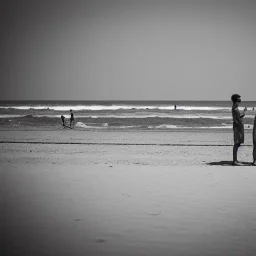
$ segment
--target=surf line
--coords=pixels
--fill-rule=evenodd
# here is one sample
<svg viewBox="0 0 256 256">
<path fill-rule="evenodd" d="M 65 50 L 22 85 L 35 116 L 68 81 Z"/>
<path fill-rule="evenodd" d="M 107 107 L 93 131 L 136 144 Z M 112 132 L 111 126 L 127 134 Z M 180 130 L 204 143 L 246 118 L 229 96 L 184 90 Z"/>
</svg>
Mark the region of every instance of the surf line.
<svg viewBox="0 0 256 256">
<path fill-rule="evenodd" d="M 183 146 L 202 147 L 224 147 L 228 146 L 229 147 L 233 147 L 233 145 L 229 144 L 196 144 L 176 143 L 165 143 L 161 144 L 157 143 L 123 143 L 99 142 L 51 142 L 33 141 L 0 141 L 0 144 L 36 144 L 55 145 L 101 145 L 120 146 Z M 254 145 L 242 145 L 247 147 L 251 147 Z"/>
</svg>

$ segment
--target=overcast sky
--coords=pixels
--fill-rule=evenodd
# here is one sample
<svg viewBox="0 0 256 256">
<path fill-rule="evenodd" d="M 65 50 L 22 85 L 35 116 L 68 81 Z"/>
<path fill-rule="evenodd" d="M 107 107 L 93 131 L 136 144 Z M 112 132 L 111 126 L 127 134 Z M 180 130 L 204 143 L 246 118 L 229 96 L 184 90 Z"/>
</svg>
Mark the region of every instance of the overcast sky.
<svg viewBox="0 0 256 256">
<path fill-rule="evenodd" d="M 179 1 L 109 0 L 76 1 L 38 0 L 31 1 L 23 0 L 1 0 L 0 19 L 0 80 L 1 88 L 0 99 L 16 100 L 229 100 L 232 93 L 240 93 L 244 100 L 256 100 L 256 1 L 183 0 Z"/>
</svg>

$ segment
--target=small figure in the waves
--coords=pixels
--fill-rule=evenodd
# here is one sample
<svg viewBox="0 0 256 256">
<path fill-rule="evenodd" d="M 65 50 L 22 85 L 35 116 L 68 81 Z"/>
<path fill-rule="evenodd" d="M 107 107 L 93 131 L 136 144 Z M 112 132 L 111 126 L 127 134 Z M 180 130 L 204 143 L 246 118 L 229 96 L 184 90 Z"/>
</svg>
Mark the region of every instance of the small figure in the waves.
<svg viewBox="0 0 256 256">
<path fill-rule="evenodd" d="M 256 166 L 256 114 L 255 116 L 253 130 L 253 165 Z"/>
<path fill-rule="evenodd" d="M 70 129 L 72 126 L 73 123 L 74 125 L 74 112 L 73 114 L 72 109 L 70 109 Z"/>
<path fill-rule="evenodd" d="M 174 108 L 175 111 L 177 109 L 177 105 L 175 103 Z"/>
<path fill-rule="evenodd" d="M 251 109 L 254 110 L 254 107 Z"/>
<path fill-rule="evenodd" d="M 237 159 L 237 155 L 238 149 L 243 142 L 244 144 L 244 127 L 242 119 L 245 115 L 246 108 L 245 107 L 244 112 L 245 113 L 241 114 L 238 107 L 240 102 L 241 102 L 241 96 L 237 94 L 233 94 L 231 97 L 231 99 L 233 103 L 232 109 L 233 125 L 234 138 L 233 155 L 233 165 L 240 165 Z"/>
<path fill-rule="evenodd" d="M 65 127 L 65 118 L 62 114 L 61 117 L 63 127 Z"/>
</svg>

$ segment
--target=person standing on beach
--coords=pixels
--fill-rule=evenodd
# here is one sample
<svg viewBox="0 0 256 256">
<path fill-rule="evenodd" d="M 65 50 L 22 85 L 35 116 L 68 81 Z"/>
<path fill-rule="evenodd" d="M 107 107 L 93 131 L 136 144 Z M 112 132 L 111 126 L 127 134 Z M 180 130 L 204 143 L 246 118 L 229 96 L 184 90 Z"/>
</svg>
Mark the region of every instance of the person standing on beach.
<svg viewBox="0 0 256 256">
<path fill-rule="evenodd" d="M 71 129 L 71 125 L 74 124 L 74 115 L 71 108 L 70 112 L 70 116 L 71 114 L 70 119 L 70 127 Z"/>
<path fill-rule="evenodd" d="M 63 127 L 65 127 L 65 118 L 62 114 L 61 117 Z"/>
<path fill-rule="evenodd" d="M 231 99 L 233 103 L 232 109 L 233 125 L 234 137 L 233 156 L 233 165 L 239 165 L 239 163 L 237 159 L 237 155 L 238 149 L 243 142 L 244 144 L 244 126 L 242 120 L 242 119 L 245 115 L 245 113 L 241 114 L 240 113 L 238 106 L 241 101 L 241 96 L 237 94 L 233 94 L 231 97 Z M 245 112 L 246 108 L 244 111 Z"/>
<path fill-rule="evenodd" d="M 253 130 L 253 165 L 256 166 L 256 117 L 255 115 Z"/>
</svg>

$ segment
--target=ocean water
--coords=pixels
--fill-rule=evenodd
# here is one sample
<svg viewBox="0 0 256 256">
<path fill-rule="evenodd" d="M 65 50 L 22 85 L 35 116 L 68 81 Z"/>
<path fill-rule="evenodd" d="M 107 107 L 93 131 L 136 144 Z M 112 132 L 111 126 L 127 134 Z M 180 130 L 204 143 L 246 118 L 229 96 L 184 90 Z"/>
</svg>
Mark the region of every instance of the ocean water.
<svg viewBox="0 0 256 256">
<path fill-rule="evenodd" d="M 72 109 L 75 117 L 75 128 L 80 130 L 111 129 L 131 130 L 133 129 L 156 130 L 199 129 L 232 129 L 231 101 L 0 101 L 0 125 L 15 126 L 44 126 L 61 127 L 61 121 L 60 116 L 64 114 L 68 125 L 70 116 L 70 109 Z M 241 102 L 240 110 L 243 111 L 244 107 L 248 108 L 244 119 L 245 129 L 252 129 L 255 115 L 256 115 L 256 101 Z"/>
</svg>

